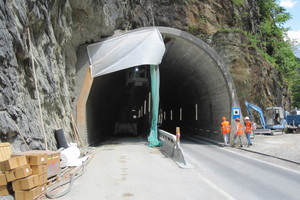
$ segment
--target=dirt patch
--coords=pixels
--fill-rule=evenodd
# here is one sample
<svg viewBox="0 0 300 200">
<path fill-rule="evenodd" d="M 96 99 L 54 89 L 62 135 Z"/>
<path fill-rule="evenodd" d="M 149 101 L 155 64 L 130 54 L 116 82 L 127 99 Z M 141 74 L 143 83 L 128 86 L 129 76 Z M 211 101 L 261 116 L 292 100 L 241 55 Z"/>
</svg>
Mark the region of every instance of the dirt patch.
<svg viewBox="0 0 300 200">
<path fill-rule="evenodd" d="M 300 163 L 300 134 L 284 134 L 282 135 L 269 136 L 265 135 L 257 135 L 254 140 L 253 138 L 253 144 L 255 144 L 248 149 L 253 150 L 259 152 L 264 153 L 281 158 L 289 160 Z"/>
<path fill-rule="evenodd" d="M 122 198 L 126 198 L 134 196 L 134 195 L 130 193 L 126 193 L 124 194 L 123 194 Z"/>
</svg>

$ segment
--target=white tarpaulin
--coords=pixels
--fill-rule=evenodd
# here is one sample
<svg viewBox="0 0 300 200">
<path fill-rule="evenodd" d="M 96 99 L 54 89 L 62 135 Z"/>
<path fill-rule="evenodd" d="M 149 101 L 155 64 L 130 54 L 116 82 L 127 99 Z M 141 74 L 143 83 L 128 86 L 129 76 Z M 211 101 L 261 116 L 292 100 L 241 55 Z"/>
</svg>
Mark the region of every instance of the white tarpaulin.
<svg viewBox="0 0 300 200">
<path fill-rule="evenodd" d="M 90 62 L 91 72 L 91 76 L 95 77 L 132 67 L 142 65 L 156 65 L 160 64 L 165 51 L 165 46 L 161 34 L 157 28 L 150 28 L 148 29 L 138 30 L 123 34 L 119 36 L 113 37 L 102 42 L 97 43 L 89 45 L 87 47 Z"/>
</svg>

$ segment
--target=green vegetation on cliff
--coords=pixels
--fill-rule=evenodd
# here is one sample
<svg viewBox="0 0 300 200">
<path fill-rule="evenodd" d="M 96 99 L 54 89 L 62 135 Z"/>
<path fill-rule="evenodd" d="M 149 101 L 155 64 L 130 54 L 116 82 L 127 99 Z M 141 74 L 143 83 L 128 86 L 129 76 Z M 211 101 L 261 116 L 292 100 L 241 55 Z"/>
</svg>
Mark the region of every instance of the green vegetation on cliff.
<svg viewBox="0 0 300 200">
<path fill-rule="evenodd" d="M 292 89 L 293 93 L 293 106 L 299 108 L 300 108 L 300 74 L 298 74 L 293 81 Z"/>
<path fill-rule="evenodd" d="M 266 56 L 270 61 L 274 63 L 277 69 L 283 76 L 288 82 L 291 87 L 292 94 L 293 106 L 297 106 L 300 107 L 300 82 L 299 73 L 297 73 L 300 68 L 300 64 L 293 52 L 291 43 L 289 41 L 285 41 L 284 38 L 287 30 L 283 26 L 285 22 L 292 18 L 289 13 L 287 13 L 285 9 L 279 6 L 276 0 L 257 0 L 258 5 L 260 9 L 260 19 L 261 20 L 259 38 L 261 39 L 256 43 L 258 47 L 262 50 L 267 54 Z"/>
<path fill-rule="evenodd" d="M 292 87 L 291 89 L 293 93 L 293 106 L 299 108 L 300 108 L 300 66 L 299 68 L 300 62 L 300 58 L 297 58 L 298 64 L 297 72 L 295 76 L 294 76 Z"/>
<path fill-rule="evenodd" d="M 256 0 L 259 7 L 259 18 L 260 26 L 259 31 L 254 34 L 250 32 L 240 29 L 224 29 L 221 31 L 232 32 L 238 32 L 242 33 L 247 36 L 251 43 L 251 45 L 258 49 L 261 53 L 267 60 L 275 65 L 276 69 L 280 72 L 283 77 L 288 83 L 290 87 L 292 94 L 292 106 L 300 108 L 300 59 L 296 57 L 293 51 L 293 45 L 291 41 L 285 40 L 286 36 L 287 29 L 283 27 L 284 23 L 288 21 L 291 17 L 289 13 L 287 13 L 285 9 L 279 6 L 276 0 Z M 236 6 L 238 1 L 232 0 Z"/>
<path fill-rule="evenodd" d="M 285 9 L 279 6 L 276 2 L 276 0 L 258 0 L 258 4 L 260 8 L 260 14 L 261 12 L 260 21 L 262 22 L 260 26 L 260 32 L 261 30 L 260 36 L 261 40 L 259 44 L 261 48 L 265 50 L 266 53 L 274 59 L 277 68 L 283 75 L 289 81 L 293 76 L 297 67 L 297 61 L 295 56 L 292 50 L 291 45 L 289 42 L 284 41 L 284 34 L 287 30 L 282 25 L 291 18 L 289 14 L 285 10 Z"/>
<path fill-rule="evenodd" d="M 232 70 L 238 63 L 244 67 L 253 70 L 252 73 L 257 72 L 256 66 L 261 66 L 262 71 L 268 69 L 269 65 L 272 69 L 266 73 L 271 76 L 274 75 L 273 70 L 274 65 L 276 69 L 276 76 L 266 78 L 262 76 L 256 77 L 257 81 L 256 85 L 248 85 L 250 91 L 254 92 L 260 90 L 264 96 L 262 105 L 269 105 L 274 104 L 288 108 L 291 106 L 290 102 L 291 98 L 293 106 L 300 107 L 300 91 L 299 76 L 297 72 L 300 68 L 300 64 L 293 51 L 293 46 L 291 42 L 286 39 L 287 30 L 283 25 L 292 17 L 287 13 L 285 9 L 278 5 L 278 0 L 240 0 L 216 1 L 212 4 L 200 1 L 193 0 L 189 2 L 187 11 L 188 19 L 187 31 L 202 38 L 211 45 L 218 49 L 218 53 L 223 54 Z M 234 54 L 231 58 L 222 48 L 236 50 L 235 43 L 248 48 L 240 49 L 242 53 L 240 58 L 236 59 Z M 253 49 L 258 50 L 263 57 L 272 64 L 265 63 L 255 59 L 256 54 L 245 55 L 249 49 Z M 216 42 L 218 35 L 217 33 L 224 34 L 230 42 L 230 44 L 220 41 Z M 238 36 L 240 41 L 229 38 L 233 35 Z M 246 99 L 251 99 L 251 95 L 246 94 L 242 97 Z M 245 75 L 244 79 L 250 78 L 250 75 Z M 236 76 L 241 78 L 241 73 Z M 226 33 L 233 33 L 226 36 Z M 254 58 L 254 60 L 249 60 L 249 58 Z M 239 84 L 237 78 L 236 85 Z M 243 89 L 241 86 L 239 92 Z M 292 98 L 289 97 L 292 93 Z"/>
</svg>

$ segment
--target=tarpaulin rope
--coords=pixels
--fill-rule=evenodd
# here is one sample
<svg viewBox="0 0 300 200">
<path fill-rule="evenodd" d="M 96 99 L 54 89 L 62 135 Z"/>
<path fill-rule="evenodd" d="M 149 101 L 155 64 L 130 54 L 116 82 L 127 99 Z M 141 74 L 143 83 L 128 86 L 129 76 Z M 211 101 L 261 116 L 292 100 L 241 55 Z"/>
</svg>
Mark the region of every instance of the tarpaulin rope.
<svg viewBox="0 0 300 200">
<path fill-rule="evenodd" d="M 159 104 L 159 96 L 160 76 L 159 69 L 158 65 L 150 65 L 151 86 L 152 94 L 152 119 L 150 133 L 148 137 L 149 145 L 150 147 L 154 147 L 161 146 L 161 142 L 158 140 L 157 131 L 158 114 Z"/>
</svg>

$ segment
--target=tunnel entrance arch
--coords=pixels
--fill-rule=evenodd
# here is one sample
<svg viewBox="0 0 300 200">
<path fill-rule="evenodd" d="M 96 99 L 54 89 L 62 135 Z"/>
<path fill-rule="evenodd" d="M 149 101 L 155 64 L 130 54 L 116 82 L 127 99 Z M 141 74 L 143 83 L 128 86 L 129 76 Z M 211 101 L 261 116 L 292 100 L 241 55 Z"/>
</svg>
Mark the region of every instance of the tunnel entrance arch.
<svg viewBox="0 0 300 200">
<path fill-rule="evenodd" d="M 219 55 L 210 47 L 200 39 L 186 32 L 177 29 L 166 27 L 157 27 L 162 35 L 166 46 L 166 51 L 160 66 L 161 80 L 160 97 L 160 112 L 162 127 L 170 132 L 174 132 L 176 126 L 182 127 L 182 131 L 191 132 L 197 132 L 203 134 L 203 136 L 220 140 L 222 135 L 218 134 L 220 126 L 220 120 L 222 116 L 231 117 L 231 112 L 232 108 L 239 108 L 239 105 L 233 80 Z M 78 128 L 86 145 L 96 140 L 98 136 L 109 135 L 111 129 L 103 130 L 98 130 L 101 125 L 101 121 L 95 121 L 96 118 L 102 119 L 103 125 L 109 124 L 105 117 L 121 111 L 115 106 L 120 104 L 112 99 L 119 99 L 122 86 L 126 80 L 126 71 L 117 72 L 93 79 L 89 77 L 87 52 L 86 54 L 86 48 L 82 48 L 79 52 L 77 67 L 76 92 L 78 94 L 76 115 Z M 118 93 L 110 94 L 107 89 L 109 87 L 119 88 Z M 101 105 L 98 108 L 90 106 L 97 101 L 101 101 Z M 146 97 L 149 91 L 142 92 L 143 99 L 148 99 Z M 112 86 L 112 80 L 120 80 L 118 84 Z M 114 120 L 112 117 L 110 127 L 113 127 Z M 142 106 L 143 110 L 148 108 Z"/>
</svg>

